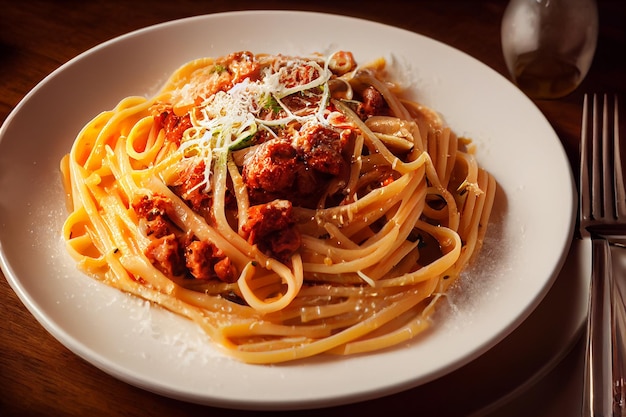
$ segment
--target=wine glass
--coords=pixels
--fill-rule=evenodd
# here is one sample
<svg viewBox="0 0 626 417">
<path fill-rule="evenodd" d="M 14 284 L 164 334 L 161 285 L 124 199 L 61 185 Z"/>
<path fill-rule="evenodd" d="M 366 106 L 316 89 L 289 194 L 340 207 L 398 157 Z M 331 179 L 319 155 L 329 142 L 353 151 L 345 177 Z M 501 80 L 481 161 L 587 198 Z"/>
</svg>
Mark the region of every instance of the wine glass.
<svg viewBox="0 0 626 417">
<path fill-rule="evenodd" d="M 576 89 L 586 75 L 591 65 L 596 48 L 598 33 L 598 12 L 595 0 L 510 0 L 503 16 L 501 31 L 502 48 L 506 64 L 513 80 L 529 97 L 536 99 L 550 99 L 563 97 Z"/>
</svg>

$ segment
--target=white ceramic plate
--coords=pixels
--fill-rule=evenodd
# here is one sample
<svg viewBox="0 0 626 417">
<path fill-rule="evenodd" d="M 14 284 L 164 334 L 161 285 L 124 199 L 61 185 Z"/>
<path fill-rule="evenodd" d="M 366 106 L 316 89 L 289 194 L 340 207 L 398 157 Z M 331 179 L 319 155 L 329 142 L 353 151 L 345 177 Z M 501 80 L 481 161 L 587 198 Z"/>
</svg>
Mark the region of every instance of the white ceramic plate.
<svg viewBox="0 0 626 417">
<path fill-rule="evenodd" d="M 0 132 L 0 220 L 1 266 L 10 284 L 27 307 L 48 331 L 67 347 L 101 369 L 131 384 L 168 396 L 188 401 L 234 408 L 283 409 L 325 406 L 377 397 L 420 385 L 453 371 L 481 355 L 515 329 L 532 312 L 550 288 L 565 259 L 573 226 L 574 202 L 573 182 L 567 158 L 553 129 L 532 102 L 504 78 L 480 62 L 452 48 L 415 33 L 352 18 L 301 12 L 249 11 L 202 16 L 172 22 L 137 31 L 105 43 L 73 59 L 46 78 L 11 112 Z M 201 56 L 217 56 L 240 50 L 273 53 L 331 52 L 339 48 L 352 51 L 360 63 L 385 55 L 419 100 L 439 111 L 456 132 L 473 138 L 478 147 L 478 160 L 496 176 L 501 187 L 481 261 L 462 279 L 460 288 L 448 297 L 450 307 L 440 309 L 434 329 L 411 343 L 379 353 L 352 357 L 323 357 L 275 366 L 248 366 L 219 355 L 193 325 L 178 317 L 102 285 L 79 273 L 64 249 L 59 232 L 66 213 L 57 165 L 82 126 L 100 111 L 111 108 L 127 95 L 151 95 L 177 66 Z"/>
</svg>

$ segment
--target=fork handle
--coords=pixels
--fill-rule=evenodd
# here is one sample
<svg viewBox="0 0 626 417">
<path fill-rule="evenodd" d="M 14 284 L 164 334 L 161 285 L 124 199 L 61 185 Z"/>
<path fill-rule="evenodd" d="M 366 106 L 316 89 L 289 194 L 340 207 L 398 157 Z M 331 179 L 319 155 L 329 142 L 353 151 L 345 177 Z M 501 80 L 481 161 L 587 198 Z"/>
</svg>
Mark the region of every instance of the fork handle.
<svg viewBox="0 0 626 417">
<path fill-rule="evenodd" d="M 600 236 L 592 236 L 592 272 L 589 296 L 589 307 L 587 329 L 587 342 L 584 385 L 583 410 L 583 417 L 608 417 L 621 414 L 614 414 L 619 408 L 614 392 L 616 381 L 614 377 L 614 353 L 619 353 L 621 349 L 614 349 L 613 343 L 616 335 L 614 308 L 619 307 L 614 304 L 613 291 L 614 287 L 610 247 L 607 239 Z"/>
</svg>

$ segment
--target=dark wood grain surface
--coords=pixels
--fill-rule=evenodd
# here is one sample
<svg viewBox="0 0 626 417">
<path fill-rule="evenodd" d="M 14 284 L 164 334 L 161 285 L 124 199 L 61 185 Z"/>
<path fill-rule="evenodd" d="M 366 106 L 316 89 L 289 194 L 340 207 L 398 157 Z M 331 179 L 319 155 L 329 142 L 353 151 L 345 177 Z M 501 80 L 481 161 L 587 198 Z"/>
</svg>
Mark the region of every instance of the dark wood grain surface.
<svg viewBox="0 0 626 417">
<path fill-rule="evenodd" d="M 75 56 L 102 42 L 136 29 L 161 22 L 195 15 L 235 10 L 266 9 L 308 10 L 348 15 L 401 27 L 439 40 L 473 56 L 500 73 L 507 74 L 500 46 L 500 22 L 507 1 L 501 0 L 425 0 L 386 2 L 365 0 L 357 2 L 335 0 L 301 1 L 190 1 L 103 0 L 15 1 L 0 0 L 0 124 L 4 121 L 21 99 L 47 75 Z M 195 415 L 218 416 L 247 416 L 252 412 L 221 409 L 196 405 L 161 397 L 115 379 L 75 355 L 52 337 L 27 310 L 0 272 L 0 416 L 184 416 Z M 582 97 L 586 92 L 616 92 L 623 96 L 626 89 L 626 13 L 624 0 L 599 0 L 600 24 L 598 48 L 590 72 L 580 87 L 569 96 L 556 100 L 539 100 L 535 103 L 552 124 L 572 161 L 577 159 Z M 289 415 L 419 415 L 420 405 L 412 402 L 411 390 L 380 399 L 321 410 L 290 411 Z M 536 414 L 551 415 L 549 409 L 557 406 L 555 398 L 538 395 L 528 398 L 538 403 L 525 406 L 542 410 Z M 431 401 L 443 403 L 456 400 L 455 392 L 435 392 Z M 581 348 L 576 348 L 561 366 L 566 370 L 578 363 Z M 464 414 L 485 406 L 467 399 L 467 406 L 458 408 Z"/>
</svg>

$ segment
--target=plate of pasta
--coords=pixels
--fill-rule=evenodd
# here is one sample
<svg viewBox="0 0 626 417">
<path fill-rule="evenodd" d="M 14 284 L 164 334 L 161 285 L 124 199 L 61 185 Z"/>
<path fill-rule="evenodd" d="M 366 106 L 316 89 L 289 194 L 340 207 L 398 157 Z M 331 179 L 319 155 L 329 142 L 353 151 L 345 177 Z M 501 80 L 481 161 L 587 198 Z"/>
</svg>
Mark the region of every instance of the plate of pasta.
<svg viewBox="0 0 626 417">
<path fill-rule="evenodd" d="M 478 61 L 446 45 L 411 32 L 354 18 L 305 12 L 251 11 L 199 16 L 153 26 L 116 38 L 79 55 L 46 78 L 15 108 L 0 131 L 0 233 L 2 269 L 21 300 L 49 332 L 76 354 L 124 381 L 169 397 L 231 408 L 282 409 L 326 406 L 377 397 L 433 381 L 484 354 L 527 318 L 551 288 L 568 252 L 575 210 L 572 178 L 567 158 L 554 131 L 536 107 L 508 81 Z M 256 33 L 266 27 L 282 27 L 259 38 Z"/>
</svg>

